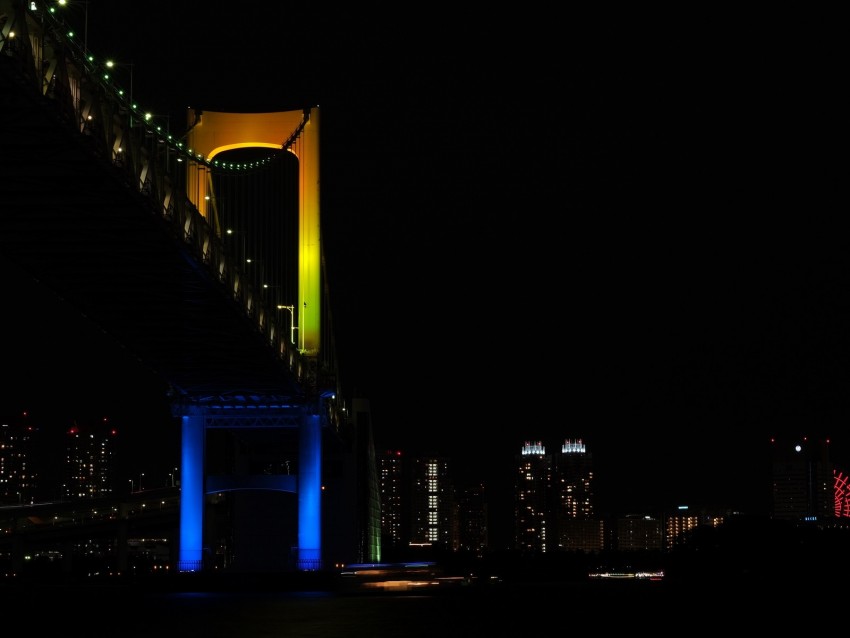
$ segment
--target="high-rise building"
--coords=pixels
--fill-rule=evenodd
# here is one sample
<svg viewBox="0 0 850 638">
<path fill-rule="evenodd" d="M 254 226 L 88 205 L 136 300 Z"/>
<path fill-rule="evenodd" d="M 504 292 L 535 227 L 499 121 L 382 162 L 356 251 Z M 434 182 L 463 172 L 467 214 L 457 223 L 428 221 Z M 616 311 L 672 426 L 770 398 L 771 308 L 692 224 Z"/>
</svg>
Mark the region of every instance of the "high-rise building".
<svg viewBox="0 0 850 638">
<path fill-rule="evenodd" d="M 404 517 L 406 501 L 405 496 L 405 462 L 406 458 L 400 450 L 386 450 L 379 457 L 380 490 L 381 498 L 381 526 L 382 546 L 390 556 L 397 556 L 399 552 L 404 550 L 407 543 L 404 531 Z"/>
<path fill-rule="evenodd" d="M 409 546 L 433 547 L 442 550 L 457 551 L 458 545 L 455 493 L 450 471 L 450 462 L 445 458 L 427 456 L 411 459 Z"/>
<path fill-rule="evenodd" d="M 594 478 L 592 457 L 581 439 L 566 439 L 558 452 L 547 454 L 545 444 L 526 442 L 517 458 L 517 471 L 515 487 L 515 548 L 522 553 L 545 553 L 559 550 L 597 552 L 604 548 L 604 522 L 596 517 L 594 491 Z"/>
<path fill-rule="evenodd" d="M 387 450 L 380 455 L 381 511 L 381 523 L 383 547 L 389 560 L 418 559 L 430 553 L 451 552 L 465 552 L 481 557 L 488 547 L 488 512 L 486 496 L 483 483 L 460 488 L 454 482 L 451 472 L 451 459 L 431 456 L 417 457 L 409 456 L 398 450 Z"/>
<path fill-rule="evenodd" d="M 34 448 L 39 430 L 30 422 L 28 414 L 25 412 L 9 422 L 0 422 L 0 503 L 13 505 L 31 503 L 35 500 L 39 484 L 38 471 L 34 464 Z"/>
<path fill-rule="evenodd" d="M 118 432 L 104 419 L 100 424 L 79 426 L 75 423 L 66 433 L 65 481 L 63 487 L 63 495 L 67 500 L 98 498 L 110 496 L 115 488 L 115 469 Z"/>
<path fill-rule="evenodd" d="M 835 517 L 835 492 L 833 468 L 829 456 L 829 441 L 825 439 L 814 440 L 806 437 L 795 438 L 771 438 L 772 454 L 772 514 L 775 519 L 801 520 L 821 520 Z"/>
<path fill-rule="evenodd" d="M 459 549 L 477 557 L 482 557 L 489 546 L 488 531 L 488 510 L 485 486 L 481 483 L 457 490 L 457 512 Z"/>
<path fill-rule="evenodd" d="M 517 473 L 515 479 L 515 548 L 519 553 L 534 554 L 542 554 L 552 549 L 552 543 L 556 542 L 553 533 L 554 522 L 551 502 L 553 473 L 552 456 L 547 454 L 542 441 L 526 442 L 517 458 Z"/>
<path fill-rule="evenodd" d="M 558 454 L 553 455 L 553 489 L 556 506 L 555 518 L 558 534 L 558 548 L 562 550 L 595 552 L 602 551 L 604 543 L 604 523 L 596 517 L 594 490 L 594 473 L 592 456 L 581 439 L 573 440 L 567 439 L 562 445 Z"/>
</svg>

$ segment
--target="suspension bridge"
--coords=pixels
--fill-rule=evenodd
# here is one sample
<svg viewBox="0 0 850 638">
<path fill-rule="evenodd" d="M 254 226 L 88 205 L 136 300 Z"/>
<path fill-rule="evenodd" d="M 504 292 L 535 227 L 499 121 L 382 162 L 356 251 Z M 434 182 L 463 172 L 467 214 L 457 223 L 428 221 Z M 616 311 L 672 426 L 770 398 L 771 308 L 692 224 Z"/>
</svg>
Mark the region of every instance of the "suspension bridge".
<svg viewBox="0 0 850 638">
<path fill-rule="evenodd" d="M 278 539 L 264 555 L 246 559 L 250 536 L 243 533 L 242 562 L 311 571 L 332 560 L 377 560 L 380 552 L 375 509 L 360 508 L 371 488 L 356 480 L 366 454 L 354 430 L 339 380 L 321 240 L 320 199 L 320 113 L 317 106 L 272 113 L 187 112 L 186 130 L 177 136 L 148 116 L 115 79 L 109 63 L 88 51 L 51 2 L 0 1 L 0 254 L 81 312 L 168 383 L 171 408 L 181 424 L 179 571 L 203 571 L 211 543 L 209 500 L 212 495 L 233 494 L 227 509 L 233 518 L 247 500 L 238 493 L 274 492 L 292 495 L 296 532 Z M 333 548 L 328 547 L 328 528 L 337 530 Z"/>
</svg>

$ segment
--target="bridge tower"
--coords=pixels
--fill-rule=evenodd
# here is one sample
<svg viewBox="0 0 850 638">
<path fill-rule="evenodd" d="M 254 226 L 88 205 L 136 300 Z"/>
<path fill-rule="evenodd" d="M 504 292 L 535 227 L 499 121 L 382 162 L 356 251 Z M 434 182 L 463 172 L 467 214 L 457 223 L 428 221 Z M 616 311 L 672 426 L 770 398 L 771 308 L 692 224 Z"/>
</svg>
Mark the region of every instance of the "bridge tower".
<svg viewBox="0 0 850 638">
<path fill-rule="evenodd" d="M 205 495 L 230 490 L 271 490 L 296 494 L 298 513 L 297 567 L 307 571 L 321 566 L 321 484 L 325 423 L 339 424 L 340 413 L 325 375 L 329 340 L 321 332 L 324 294 L 319 216 L 319 113 L 317 108 L 269 113 L 233 113 L 189 111 L 190 131 L 178 141 L 146 121 L 97 59 L 82 48 L 47 2 L 0 0 L 0 108 L 4 116 L 3 138 L 22 151 L 3 162 L 4 189 L 12 191 L 3 201 L 2 249 L 38 280 L 75 304 L 82 314 L 101 326 L 112 326 L 119 341 L 161 373 L 181 397 L 172 401 L 172 413 L 182 419 L 180 540 L 177 569 L 194 572 L 202 568 Z M 254 147 L 276 149 L 296 157 L 298 172 L 298 217 L 296 254 L 287 281 L 292 323 L 289 344 L 284 341 L 251 286 L 245 285 L 221 239 L 214 214 L 208 209 L 217 155 L 227 150 Z M 208 429 L 253 430 L 287 427 L 295 433 L 292 457 L 299 459 L 296 474 L 216 476 L 204 455 Z M 257 355 L 282 356 L 253 375 Z M 55 253 L 54 246 L 85 245 L 85 250 Z M 219 282 L 231 288 L 234 304 L 220 294 Z M 139 259 L 145 248 L 165 258 Z M 44 156 L 56 159 L 45 179 Z M 172 300 L 185 301 L 189 294 L 193 299 L 175 312 Z M 117 280 L 124 289 L 121 303 L 115 303 Z M 156 329 L 147 318 L 156 316 Z"/>
<path fill-rule="evenodd" d="M 322 561 L 321 532 L 321 463 L 323 394 L 320 389 L 312 388 L 302 406 L 264 404 L 252 406 L 250 415 L 217 403 L 213 405 L 189 402 L 176 408 L 182 420 L 180 533 L 178 567 L 179 571 L 200 571 L 203 567 L 204 507 L 206 495 L 228 490 L 269 489 L 296 493 L 298 505 L 298 541 L 296 567 L 304 572 L 320 569 Z M 297 333 L 296 347 L 307 367 L 307 386 L 314 385 L 321 334 L 321 255 L 319 205 L 319 111 L 316 107 L 302 110 L 262 113 L 232 113 L 189 110 L 187 144 L 189 152 L 210 162 L 220 153 L 238 148 L 270 148 L 294 153 L 298 161 L 298 303 L 291 308 L 292 324 Z M 231 426 L 242 428 L 298 428 L 298 476 L 254 476 L 234 478 L 208 475 L 205 464 L 206 429 Z M 217 234 L 222 230 L 209 203 L 214 197 L 211 172 L 190 165 L 187 169 L 187 196 Z"/>
</svg>

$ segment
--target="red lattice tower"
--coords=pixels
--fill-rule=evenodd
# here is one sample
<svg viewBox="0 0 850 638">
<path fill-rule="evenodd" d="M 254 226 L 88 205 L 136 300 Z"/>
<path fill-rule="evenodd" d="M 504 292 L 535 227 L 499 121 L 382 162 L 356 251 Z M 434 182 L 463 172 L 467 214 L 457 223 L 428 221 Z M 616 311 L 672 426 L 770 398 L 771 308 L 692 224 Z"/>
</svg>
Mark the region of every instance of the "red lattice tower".
<svg viewBox="0 0 850 638">
<path fill-rule="evenodd" d="M 850 478 L 838 470 L 833 470 L 834 480 L 835 516 L 840 518 L 843 517 L 850 518 Z"/>
</svg>

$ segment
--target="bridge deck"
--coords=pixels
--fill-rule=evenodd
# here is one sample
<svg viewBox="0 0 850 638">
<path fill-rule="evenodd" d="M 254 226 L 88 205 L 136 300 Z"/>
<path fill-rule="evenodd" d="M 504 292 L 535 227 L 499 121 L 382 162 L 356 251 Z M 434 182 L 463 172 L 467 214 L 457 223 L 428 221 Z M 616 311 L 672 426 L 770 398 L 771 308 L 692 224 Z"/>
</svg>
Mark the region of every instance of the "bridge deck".
<svg viewBox="0 0 850 638">
<path fill-rule="evenodd" d="M 165 219 L 151 210 L 150 201 L 129 188 L 119 170 L 92 153 L 85 137 L 66 127 L 49 99 L 22 89 L 11 65 L 0 55 L 0 256 L 31 274 L 42 286 L 63 298 L 173 386 L 176 393 L 197 397 L 211 396 L 260 395 L 287 399 L 300 396 L 303 391 L 288 363 L 277 354 L 240 305 L 198 260 Z"/>
</svg>

